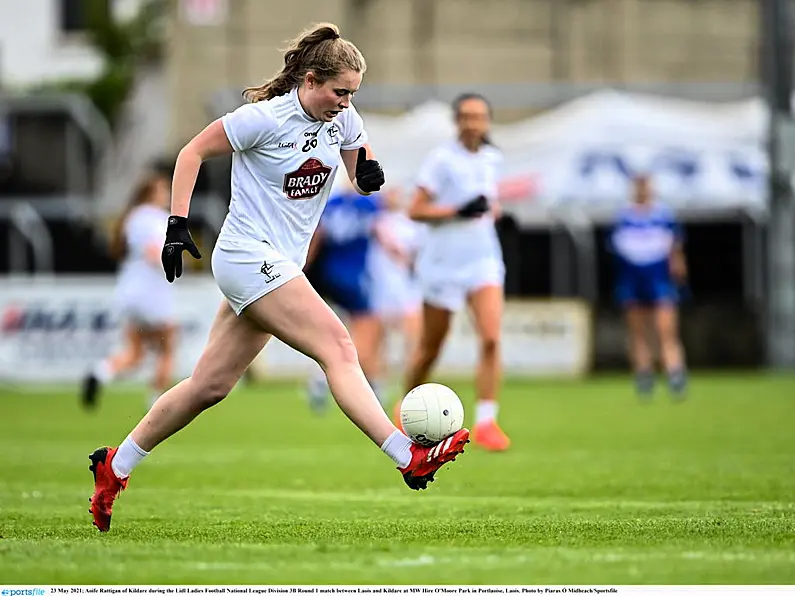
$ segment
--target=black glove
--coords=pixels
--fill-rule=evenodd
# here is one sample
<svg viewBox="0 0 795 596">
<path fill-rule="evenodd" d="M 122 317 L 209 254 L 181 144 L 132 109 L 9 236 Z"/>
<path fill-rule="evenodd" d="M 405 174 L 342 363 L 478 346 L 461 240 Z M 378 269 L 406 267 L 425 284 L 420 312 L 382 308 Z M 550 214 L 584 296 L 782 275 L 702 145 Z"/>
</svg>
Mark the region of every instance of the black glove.
<svg viewBox="0 0 795 596">
<path fill-rule="evenodd" d="M 165 242 L 162 252 L 161 258 L 167 281 L 173 283 L 174 279 L 180 277 L 182 273 L 182 253 L 185 249 L 196 259 L 202 259 L 201 255 L 192 238 L 188 228 L 188 221 L 186 217 L 170 215 L 168 219 L 168 223 Z"/>
<path fill-rule="evenodd" d="M 481 195 L 476 198 L 468 202 L 459 208 L 457 212 L 458 216 L 464 218 L 477 218 L 489 211 L 489 205 L 488 200 L 485 196 Z"/>
<path fill-rule="evenodd" d="M 379 163 L 375 160 L 369 160 L 366 156 L 366 149 L 362 146 L 359 150 L 355 173 L 357 186 L 364 192 L 371 193 L 379 190 L 383 185 L 385 180 L 383 171 Z"/>
</svg>

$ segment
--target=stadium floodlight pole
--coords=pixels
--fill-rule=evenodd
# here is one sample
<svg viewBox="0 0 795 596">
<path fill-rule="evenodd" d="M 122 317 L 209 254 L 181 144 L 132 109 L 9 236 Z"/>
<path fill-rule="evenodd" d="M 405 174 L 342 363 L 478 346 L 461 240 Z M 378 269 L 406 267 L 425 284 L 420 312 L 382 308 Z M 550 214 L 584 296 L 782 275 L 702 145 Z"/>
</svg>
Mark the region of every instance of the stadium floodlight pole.
<svg viewBox="0 0 795 596">
<path fill-rule="evenodd" d="M 770 114 L 768 149 L 770 164 L 767 285 L 766 332 L 768 366 L 775 368 L 795 368 L 795 202 L 793 198 L 793 176 L 795 172 L 795 123 L 792 112 L 793 48 L 793 20 L 790 0 L 761 0 L 760 61 L 762 79 Z"/>
</svg>

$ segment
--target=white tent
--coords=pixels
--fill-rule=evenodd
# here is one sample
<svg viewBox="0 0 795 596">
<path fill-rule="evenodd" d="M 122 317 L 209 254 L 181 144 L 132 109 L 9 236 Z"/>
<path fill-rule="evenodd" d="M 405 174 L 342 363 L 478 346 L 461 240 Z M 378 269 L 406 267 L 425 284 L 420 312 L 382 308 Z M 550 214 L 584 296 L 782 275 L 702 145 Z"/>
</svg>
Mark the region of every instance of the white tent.
<svg viewBox="0 0 795 596">
<path fill-rule="evenodd" d="M 529 220 L 555 210 L 578 211 L 591 214 L 610 212 L 627 199 L 631 173 L 642 171 L 652 176 L 657 195 L 683 212 L 716 212 L 741 209 L 758 210 L 765 206 L 767 161 L 765 151 L 768 111 L 761 98 L 731 103 L 708 103 L 624 93 L 606 90 L 579 98 L 536 117 L 519 122 L 494 125 L 492 138 L 506 156 L 502 176 L 503 199 L 507 207 Z M 386 172 L 388 183 L 409 190 L 421 163 L 433 146 L 455 136 L 450 106 L 430 102 L 396 118 L 372 114 L 364 116 L 372 145 Z"/>
</svg>

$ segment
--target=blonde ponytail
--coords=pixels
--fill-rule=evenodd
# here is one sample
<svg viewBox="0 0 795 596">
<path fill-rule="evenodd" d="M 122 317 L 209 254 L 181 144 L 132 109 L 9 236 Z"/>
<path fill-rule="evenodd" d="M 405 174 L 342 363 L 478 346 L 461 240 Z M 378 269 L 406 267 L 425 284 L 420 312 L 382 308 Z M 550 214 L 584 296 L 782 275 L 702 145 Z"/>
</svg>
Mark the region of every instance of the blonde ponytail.
<svg viewBox="0 0 795 596">
<path fill-rule="evenodd" d="M 290 43 L 284 54 L 284 65 L 274 77 L 259 86 L 245 88 L 242 96 L 250 103 L 268 100 L 288 93 L 301 84 L 307 72 L 313 72 L 316 78 L 321 84 L 347 70 L 364 73 L 366 69 L 366 63 L 361 53 L 354 44 L 340 36 L 339 27 L 330 23 L 321 23 L 303 32 Z"/>
</svg>

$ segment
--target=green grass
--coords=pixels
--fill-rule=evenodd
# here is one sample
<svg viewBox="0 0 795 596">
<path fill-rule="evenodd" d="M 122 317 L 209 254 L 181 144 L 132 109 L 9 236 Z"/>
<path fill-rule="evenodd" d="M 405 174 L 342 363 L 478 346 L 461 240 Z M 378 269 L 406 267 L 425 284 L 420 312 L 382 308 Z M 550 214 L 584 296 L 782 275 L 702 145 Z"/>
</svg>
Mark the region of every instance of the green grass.
<svg viewBox="0 0 795 596">
<path fill-rule="evenodd" d="M 421 494 L 408 491 L 391 463 L 335 409 L 324 417 L 310 416 L 294 384 L 245 387 L 156 450 L 137 471 L 115 509 L 112 532 L 101 536 L 90 524 L 87 499 L 91 491 L 87 454 L 100 444 L 117 444 L 142 415 L 143 395 L 131 388 L 109 391 L 97 414 L 82 413 L 70 391 L 1 391 L 0 404 L 0 583 L 40 584 L 285 583 L 537 584 L 795 583 L 795 376 L 695 376 L 689 402 L 672 404 L 663 391 L 649 405 L 636 403 L 626 378 L 599 378 L 585 382 L 510 382 L 506 387 L 501 419 L 514 444 L 507 454 L 488 454 L 474 448 L 438 474 L 437 481 Z M 469 415 L 473 410 L 470 384 L 456 383 Z"/>
</svg>

